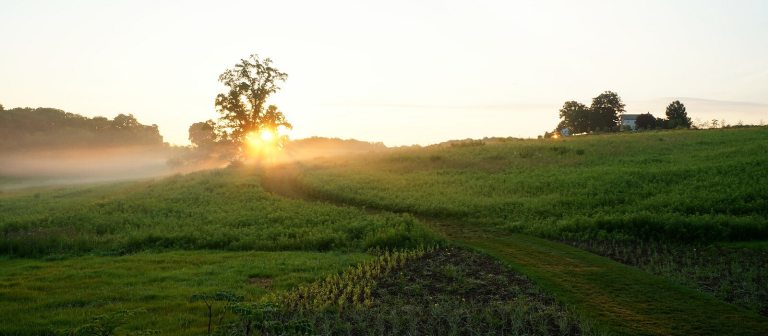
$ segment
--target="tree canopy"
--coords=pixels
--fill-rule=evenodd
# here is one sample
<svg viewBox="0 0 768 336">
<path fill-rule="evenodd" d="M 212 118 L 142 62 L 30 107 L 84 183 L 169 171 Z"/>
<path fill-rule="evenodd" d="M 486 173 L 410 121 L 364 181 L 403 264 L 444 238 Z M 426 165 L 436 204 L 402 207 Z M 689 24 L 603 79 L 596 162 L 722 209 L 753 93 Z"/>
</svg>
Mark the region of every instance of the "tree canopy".
<svg viewBox="0 0 768 336">
<path fill-rule="evenodd" d="M 686 109 L 683 103 L 677 100 L 669 104 L 666 109 L 667 123 L 668 123 L 667 128 L 691 128 L 692 124 L 691 119 L 687 115 Z"/>
<path fill-rule="evenodd" d="M 597 131 L 602 131 L 611 132 L 619 130 L 620 118 L 620 114 L 625 113 L 625 105 L 617 93 L 610 91 L 605 91 L 605 92 L 592 99 L 592 104 L 590 108 L 591 112 L 591 121 L 592 130 Z"/>
<path fill-rule="evenodd" d="M 563 107 L 560 110 L 561 125 L 557 128 L 568 127 L 572 133 L 583 133 L 591 131 L 590 109 L 585 105 L 575 101 L 569 101 L 564 103 Z"/>
<path fill-rule="evenodd" d="M 592 105 L 588 107 L 576 101 L 566 101 L 560 111 L 560 121 L 557 127 L 558 131 L 562 128 L 569 128 L 572 134 L 600 131 L 610 132 L 619 130 L 619 126 L 620 114 L 624 112 L 624 105 L 617 93 L 611 91 L 607 91 L 592 99 Z"/>
<path fill-rule="evenodd" d="M 275 105 L 265 106 L 268 97 L 280 89 L 278 83 L 287 80 L 287 74 L 280 71 L 272 65 L 272 60 L 268 58 L 262 59 L 254 53 L 249 58 L 243 59 L 231 69 L 227 70 L 219 76 L 219 81 L 227 87 L 227 91 L 216 96 L 215 103 L 217 111 L 221 114 L 220 123 L 222 137 L 238 145 L 243 143 L 244 139 L 248 133 L 261 131 L 266 128 L 273 130 L 280 126 L 290 128 L 291 126 Z"/>
<path fill-rule="evenodd" d="M 160 134 L 157 125 L 143 125 L 132 115 L 119 114 L 112 120 L 102 117 L 89 118 L 81 115 L 52 108 L 15 108 L 6 110 L 0 110 L 0 150 L 50 149 L 78 147 L 140 146 L 163 146 L 163 138 Z"/>
<path fill-rule="evenodd" d="M 657 125 L 657 120 L 650 112 L 644 114 L 640 114 L 637 118 L 635 124 L 636 129 L 640 130 L 644 130 L 655 129 Z"/>
</svg>

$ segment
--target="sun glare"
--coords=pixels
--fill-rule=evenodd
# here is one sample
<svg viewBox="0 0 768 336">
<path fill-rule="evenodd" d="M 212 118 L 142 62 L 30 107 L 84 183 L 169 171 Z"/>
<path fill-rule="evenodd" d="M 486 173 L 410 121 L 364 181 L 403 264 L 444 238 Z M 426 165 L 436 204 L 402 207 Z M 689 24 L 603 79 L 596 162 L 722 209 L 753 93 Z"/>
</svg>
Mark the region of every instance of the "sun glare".
<svg viewBox="0 0 768 336">
<path fill-rule="evenodd" d="M 276 137 L 276 135 L 274 131 L 267 129 L 265 129 L 260 132 L 260 137 L 262 141 L 267 142 L 273 142 Z"/>
<path fill-rule="evenodd" d="M 266 159 L 273 157 L 281 151 L 283 140 L 288 135 L 286 134 L 287 128 L 270 129 L 266 128 L 261 130 L 251 132 L 246 135 L 247 152 L 249 156 L 253 158 Z"/>
</svg>

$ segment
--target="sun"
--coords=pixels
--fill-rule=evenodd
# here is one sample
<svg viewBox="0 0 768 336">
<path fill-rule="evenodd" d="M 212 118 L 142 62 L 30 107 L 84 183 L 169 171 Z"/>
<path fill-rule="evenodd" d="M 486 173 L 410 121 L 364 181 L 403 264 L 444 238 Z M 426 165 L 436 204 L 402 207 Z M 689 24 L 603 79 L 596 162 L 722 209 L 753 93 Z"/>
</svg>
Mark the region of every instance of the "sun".
<svg viewBox="0 0 768 336">
<path fill-rule="evenodd" d="M 274 131 L 267 129 L 263 129 L 259 134 L 260 139 L 265 142 L 269 142 L 268 143 L 272 142 L 276 139 L 276 135 Z"/>
<path fill-rule="evenodd" d="M 264 159 L 268 159 L 277 155 L 281 151 L 284 140 L 287 138 L 286 129 L 279 127 L 275 129 L 271 128 L 265 128 L 247 133 L 245 137 L 246 150 L 249 157 L 262 160 Z"/>
</svg>

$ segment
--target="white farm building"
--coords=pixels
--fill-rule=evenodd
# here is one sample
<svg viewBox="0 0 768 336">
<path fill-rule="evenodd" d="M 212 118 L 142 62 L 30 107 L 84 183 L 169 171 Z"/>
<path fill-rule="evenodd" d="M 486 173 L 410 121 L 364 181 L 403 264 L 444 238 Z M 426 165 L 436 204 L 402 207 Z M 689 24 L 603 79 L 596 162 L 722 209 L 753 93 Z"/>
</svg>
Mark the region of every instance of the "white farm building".
<svg viewBox="0 0 768 336">
<path fill-rule="evenodd" d="M 624 129 L 628 127 L 632 129 L 632 130 L 636 130 L 637 129 L 636 122 L 637 119 L 640 114 L 622 114 L 620 118 L 621 129 Z"/>
</svg>

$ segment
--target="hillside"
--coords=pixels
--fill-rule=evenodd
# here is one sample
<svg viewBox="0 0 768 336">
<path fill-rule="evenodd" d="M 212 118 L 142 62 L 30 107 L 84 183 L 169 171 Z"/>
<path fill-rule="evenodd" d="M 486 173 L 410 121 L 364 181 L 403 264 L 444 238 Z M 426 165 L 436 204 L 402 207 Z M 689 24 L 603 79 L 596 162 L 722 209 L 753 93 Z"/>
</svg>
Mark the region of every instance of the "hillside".
<svg viewBox="0 0 768 336">
<path fill-rule="evenodd" d="M 610 258 L 768 315 L 768 269 L 766 243 L 768 236 L 768 183 L 764 170 L 768 163 L 764 154 L 768 148 L 768 129 L 760 127 L 728 130 L 646 132 L 578 137 L 546 141 L 520 140 L 498 143 L 476 141 L 421 149 L 404 149 L 354 160 L 330 161 L 294 168 L 295 183 L 312 198 L 413 215 L 419 218 L 501 235 L 523 233 L 566 243 Z"/>
<path fill-rule="evenodd" d="M 512 232 L 523 232 L 550 238 L 571 240 L 596 239 L 683 241 L 708 242 L 768 239 L 768 194 L 763 186 L 768 184 L 768 177 L 762 172 L 768 163 L 765 153 L 768 148 L 768 130 L 763 127 L 729 130 L 644 132 L 575 137 L 559 140 L 511 140 L 507 142 L 467 142 L 421 149 L 404 149 L 345 160 L 329 160 L 302 171 L 306 185 L 324 196 L 346 202 L 437 218 L 447 218 Z"/>
<path fill-rule="evenodd" d="M 460 334 L 503 329 L 525 334 L 761 335 L 768 329 L 767 292 L 768 216 L 765 174 L 768 128 L 745 128 L 724 130 L 643 132 L 540 140 L 501 139 L 453 142 L 431 147 L 386 149 L 263 167 L 242 166 L 141 181 L 65 187 L 41 187 L 0 193 L 0 308 L 0 334 L 32 335 L 81 326 L 130 313 L 116 325 L 117 334 L 154 330 L 167 335 L 206 334 L 206 304 L 193 298 L 211 298 L 215 329 L 220 332 L 244 322 L 266 334 L 298 334 L 310 330 L 318 333 L 425 334 L 428 329 Z"/>
</svg>

